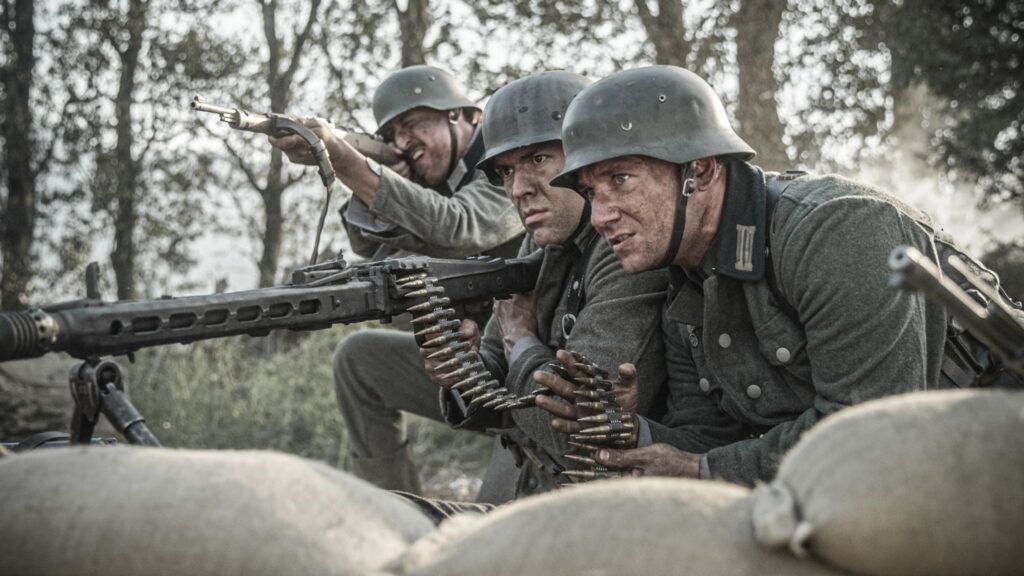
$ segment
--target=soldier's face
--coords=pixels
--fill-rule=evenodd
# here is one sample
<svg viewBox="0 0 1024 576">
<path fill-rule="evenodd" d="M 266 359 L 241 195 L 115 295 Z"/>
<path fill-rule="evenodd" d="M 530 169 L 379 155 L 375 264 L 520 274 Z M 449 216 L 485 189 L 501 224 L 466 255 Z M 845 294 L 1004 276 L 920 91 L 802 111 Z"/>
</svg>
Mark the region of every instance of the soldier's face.
<svg viewBox="0 0 1024 576">
<path fill-rule="evenodd" d="M 389 123 L 384 131 L 385 139 L 393 143 L 401 152 L 413 171 L 423 183 L 429 186 L 437 186 L 443 183 L 448 171 L 451 155 L 451 140 L 449 128 L 448 112 L 419 107 L 401 114 Z"/>
<path fill-rule="evenodd" d="M 581 189 L 591 202 L 591 223 L 609 244 L 627 272 L 637 272 L 654 268 L 659 265 L 670 243 L 676 199 L 679 189 L 679 174 L 677 165 L 643 156 L 625 156 L 597 163 L 580 170 L 579 181 Z"/>
<path fill-rule="evenodd" d="M 565 159 L 560 142 L 555 141 L 510 150 L 496 157 L 494 161 L 495 171 L 500 175 L 506 192 L 515 206 L 525 227 L 539 246 L 564 243 L 576 229 L 584 207 L 584 200 L 574 190 L 551 186 L 550 181 L 562 171 Z"/>
</svg>

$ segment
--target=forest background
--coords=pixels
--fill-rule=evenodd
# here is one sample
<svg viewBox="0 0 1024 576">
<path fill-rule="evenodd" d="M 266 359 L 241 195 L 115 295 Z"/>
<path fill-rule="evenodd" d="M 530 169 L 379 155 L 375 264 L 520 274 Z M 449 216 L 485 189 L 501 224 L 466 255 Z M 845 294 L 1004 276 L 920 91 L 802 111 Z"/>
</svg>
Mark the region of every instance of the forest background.
<svg viewBox="0 0 1024 576">
<path fill-rule="evenodd" d="M 281 283 L 309 250 L 323 190 L 313 172 L 290 164 L 261 137 L 234 132 L 211 116 L 200 118 L 187 108 L 195 93 L 224 106 L 332 117 L 340 125 L 368 131 L 375 129 L 368 105 L 373 89 L 390 71 L 424 62 L 450 68 L 480 101 L 508 81 L 539 70 L 566 69 L 597 78 L 622 68 L 659 63 L 685 66 L 706 78 L 723 97 L 739 134 L 759 152 L 756 163 L 770 170 L 800 169 L 843 173 L 890 190 L 929 213 L 1001 275 L 1012 297 L 1024 297 L 1024 0 L 479 0 L 397 0 L 61 1 L 1 0 L 0 25 L 0 309 L 9 310 L 83 295 L 85 263 L 100 261 L 105 295 L 124 299 L 248 289 Z M 132 397 L 167 446 L 280 449 L 344 466 L 345 430 L 334 406 L 329 360 L 335 342 L 356 327 L 342 327 L 299 338 L 234 339 L 145 351 L 129 369 Z M 66 357 L 0 366 L 0 438 L 11 439 L 42 429 L 67 426 Z M 469 498 L 478 484 L 489 442 L 414 418 L 410 431 L 430 494 Z M 352 257 L 334 209 L 325 233 L 326 249 Z"/>
</svg>

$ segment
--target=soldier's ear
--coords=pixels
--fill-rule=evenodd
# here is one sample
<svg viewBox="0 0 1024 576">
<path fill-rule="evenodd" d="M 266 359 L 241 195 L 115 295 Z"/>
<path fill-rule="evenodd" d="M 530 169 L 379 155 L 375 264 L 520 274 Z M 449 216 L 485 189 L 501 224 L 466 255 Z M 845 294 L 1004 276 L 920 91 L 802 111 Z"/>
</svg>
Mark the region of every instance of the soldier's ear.
<svg viewBox="0 0 1024 576">
<path fill-rule="evenodd" d="M 695 164 L 694 174 L 693 178 L 695 191 L 704 191 L 709 189 L 718 177 L 722 168 L 722 164 L 714 157 L 710 157 L 697 160 Z"/>
</svg>

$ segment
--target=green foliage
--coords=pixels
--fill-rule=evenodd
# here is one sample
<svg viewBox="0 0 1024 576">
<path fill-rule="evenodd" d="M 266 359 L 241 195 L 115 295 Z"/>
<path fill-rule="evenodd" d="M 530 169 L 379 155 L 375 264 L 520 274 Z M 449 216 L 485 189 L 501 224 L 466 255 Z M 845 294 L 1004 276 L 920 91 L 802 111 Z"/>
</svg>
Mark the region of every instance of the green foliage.
<svg viewBox="0 0 1024 576">
<path fill-rule="evenodd" d="M 162 443 L 169 447 L 201 449 L 262 449 L 284 451 L 344 468 L 348 467 L 342 455 L 347 454 L 345 428 L 335 403 L 330 362 L 337 341 L 359 328 L 345 326 L 297 336 L 299 341 L 281 345 L 280 352 L 266 353 L 272 341 L 241 337 L 143 351 L 128 375 L 132 399 Z M 427 494 L 438 497 L 472 499 L 479 485 L 489 452 L 490 440 L 484 436 L 450 430 L 442 424 L 414 416 L 409 423 L 410 441 Z"/>
</svg>

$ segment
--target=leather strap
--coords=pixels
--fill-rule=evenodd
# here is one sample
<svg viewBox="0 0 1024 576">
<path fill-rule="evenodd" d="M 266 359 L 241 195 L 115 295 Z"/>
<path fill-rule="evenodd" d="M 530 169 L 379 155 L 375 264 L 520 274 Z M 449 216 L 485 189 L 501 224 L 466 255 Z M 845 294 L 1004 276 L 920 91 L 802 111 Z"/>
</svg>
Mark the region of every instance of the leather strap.
<svg viewBox="0 0 1024 576">
<path fill-rule="evenodd" d="M 766 207 L 765 236 L 766 240 L 765 261 L 765 280 L 774 297 L 776 303 L 790 319 L 799 324 L 799 317 L 798 312 L 782 293 L 779 287 L 775 272 L 771 247 L 772 231 L 772 224 L 775 211 L 779 199 L 786 189 L 794 180 L 807 174 L 803 171 L 789 170 L 779 176 L 766 180 Z"/>
</svg>

